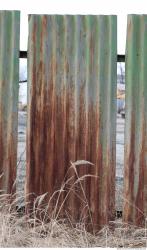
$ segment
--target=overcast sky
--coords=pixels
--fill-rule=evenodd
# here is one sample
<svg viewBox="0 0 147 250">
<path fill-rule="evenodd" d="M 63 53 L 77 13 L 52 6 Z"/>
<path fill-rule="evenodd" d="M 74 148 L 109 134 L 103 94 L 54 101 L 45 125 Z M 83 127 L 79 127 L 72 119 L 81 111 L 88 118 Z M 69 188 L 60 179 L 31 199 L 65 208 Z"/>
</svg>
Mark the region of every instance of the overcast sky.
<svg viewBox="0 0 147 250">
<path fill-rule="evenodd" d="M 40 0 L 0 0 L 0 10 L 21 10 L 21 25 L 20 50 L 26 50 L 27 48 L 28 24 L 28 20 L 27 15 L 30 14 L 96 14 L 94 15 L 103 14 L 117 14 L 118 32 L 118 53 L 125 53 L 126 30 L 127 24 L 127 14 L 147 14 L 147 1 L 143 0 Z"/>
</svg>

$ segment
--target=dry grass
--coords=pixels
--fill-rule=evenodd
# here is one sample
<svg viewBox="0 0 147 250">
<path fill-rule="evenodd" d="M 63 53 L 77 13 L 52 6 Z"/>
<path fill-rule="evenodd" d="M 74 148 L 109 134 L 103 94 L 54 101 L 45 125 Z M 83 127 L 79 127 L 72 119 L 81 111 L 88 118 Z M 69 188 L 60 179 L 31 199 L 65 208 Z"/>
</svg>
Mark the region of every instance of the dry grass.
<svg viewBox="0 0 147 250">
<path fill-rule="evenodd" d="M 143 247 L 147 246 L 146 230 L 142 228 L 136 228 L 132 226 L 124 224 L 120 220 L 116 220 L 116 222 L 113 222 L 114 226 L 112 231 L 107 227 L 105 227 L 100 231 L 98 233 L 92 234 L 86 231 L 84 223 L 78 223 L 74 226 L 65 219 L 59 219 L 59 213 L 61 208 L 57 209 L 60 196 L 64 190 L 64 189 L 68 181 L 62 184 L 61 190 L 58 191 L 58 196 L 57 203 L 48 223 L 44 223 L 44 221 L 40 220 L 36 217 L 36 213 L 44 199 L 45 195 L 36 198 L 36 200 L 33 213 L 33 217 L 28 218 L 24 213 L 20 215 L 16 210 L 16 206 L 22 198 L 22 197 L 14 199 L 10 206 L 10 196 L 4 195 L 0 195 L 0 247 L 133 247 Z M 82 182 L 83 178 L 79 178 L 76 169 L 76 165 L 87 163 L 82 161 L 83 162 L 71 163 L 71 168 L 73 168 L 77 177 L 77 179 L 74 184 L 79 183 L 81 186 L 81 191 L 83 192 L 82 186 Z M 72 185 L 71 189 L 65 198 L 66 199 L 73 187 Z"/>
<path fill-rule="evenodd" d="M 41 223 L 37 226 L 30 226 L 26 221 L 25 215 L 18 217 L 17 213 L 7 208 L 10 207 L 5 204 L 0 213 L 0 247 L 145 247 L 146 244 L 145 231 L 144 229 L 137 229 L 133 227 L 124 225 L 118 221 L 115 224 L 115 229 L 113 232 L 106 227 L 98 233 L 94 235 L 87 232 L 84 224 L 78 224 L 74 227 L 70 226 L 63 220 L 51 220 L 48 224 Z"/>
</svg>

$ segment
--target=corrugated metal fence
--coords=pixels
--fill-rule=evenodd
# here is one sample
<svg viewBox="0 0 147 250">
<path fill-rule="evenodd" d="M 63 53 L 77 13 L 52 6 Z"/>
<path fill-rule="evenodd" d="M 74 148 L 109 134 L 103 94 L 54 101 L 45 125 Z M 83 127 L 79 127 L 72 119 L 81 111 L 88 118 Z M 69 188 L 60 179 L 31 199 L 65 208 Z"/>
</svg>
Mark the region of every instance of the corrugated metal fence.
<svg viewBox="0 0 147 250">
<path fill-rule="evenodd" d="M 17 129 L 18 101 L 19 63 L 19 41 L 20 19 L 20 13 L 17 11 L 0 11 L 0 190 L 6 193 L 10 193 L 15 192 L 16 169 L 17 161 Z"/>
<path fill-rule="evenodd" d="M 44 202 L 48 202 L 51 195 L 49 216 L 53 208 L 57 208 L 55 215 L 68 216 L 72 222 L 83 221 L 89 224 L 93 224 L 93 229 L 98 229 L 115 219 L 115 187 L 116 105 L 117 47 L 116 43 L 117 37 L 117 23 L 116 16 L 104 16 L 78 15 L 74 16 L 66 15 L 29 15 L 28 63 L 29 105 L 28 110 L 27 143 L 26 200 L 31 203 L 27 206 L 27 212 L 32 208 L 35 197 L 44 193 L 48 193 Z M 143 225 L 145 216 L 147 215 L 146 126 L 147 112 L 146 108 L 147 96 L 145 89 L 146 79 L 146 61 L 147 48 L 146 44 L 147 36 L 146 30 L 147 16 L 130 15 L 128 19 L 128 26 L 126 60 L 126 116 L 125 139 L 125 172 L 124 209 L 123 213 L 124 221 L 138 225 Z M 7 193 L 11 193 L 13 189 L 16 175 L 17 129 L 18 73 L 19 38 L 19 12 L 9 12 L 1 11 L 0 16 L 0 112 L 0 188 Z M 77 160 L 85 160 L 94 163 L 92 165 Z"/>
<path fill-rule="evenodd" d="M 138 225 L 143 225 L 147 216 L 147 16 L 143 15 L 129 15 L 128 18 L 127 39 L 126 50 L 126 116 L 125 139 L 125 174 L 124 178 L 125 184 L 124 197 L 125 201 L 123 215 L 124 213 L 124 221 L 132 223 Z"/>
<path fill-rule="evenodd" d="M 117 66 L 116 27 L 116 16 L 63 16 L 57 15 L 49 16 L 31 15 L 29 18 L 29 31 L 28 60 L 29 94 L 27 152 L 27 193 L 34 193 L 37 195 L 48 192 L 49 197 L 57 190 L 60 189 L 66 173 L 68 172 L 68 178 L 73 177 L 71 184 L 72 189 L 69 196 L 66 200 L 65 209 L 73 221 L 81 220 L 84 216 L 87 218 L 89 210 L 85 203 L 85 197 L 90 207 L 91 218 L 94 224 L 104 225 L 114 218 L 115 214 L 114 200 L 115 188 L 115 166 L 116 102 L 116 72 Z M 79 177 L 89 174 L 96 177 L 88 177 L 81 181 L 82 188 L 78 185 L 73 185 L 76 180 L 76 174 L 70 166 L 70 161 L 74 162 L 81 159 L 93 162 L 93 166 L 84 164 L 76 166 L 76 170 Z M 60 198 L 59 205 L 63 204 L 67 194 L 66 190 Z M 58 197 L 55 196 L 55 200 L 54 207 Z"/>
</svg>

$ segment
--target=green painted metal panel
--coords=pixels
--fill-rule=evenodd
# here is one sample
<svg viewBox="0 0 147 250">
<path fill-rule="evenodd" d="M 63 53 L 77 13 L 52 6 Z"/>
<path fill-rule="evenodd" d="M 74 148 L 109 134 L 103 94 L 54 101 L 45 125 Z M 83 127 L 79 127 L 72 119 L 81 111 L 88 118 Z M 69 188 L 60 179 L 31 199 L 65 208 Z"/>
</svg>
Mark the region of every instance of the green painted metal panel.
<svg viewBox="0 0 147 250">
<path fill-rule="evenodd" d="M 20 11 L 0 11 L 0 177 L 0 190 L 2 190 L 6 193 L 11 193 L 14 189 L 14 183 L 16 178 L 17 152 L 17 116 L 18 98 L 19 76 L 19 43 L 20 21 Z"/>
<path fill-rule="evenodd" d="M 89 206 L 89 210 L 85 204 L 85 199 L 80 185 L 72 187 L 72 190 L 65 203 L 64 200 L 67 194 L 67 189 L 60 197 L 59 205 L 64 203 L 63 215 L 66 210 L 72 221 L 79 221 L 86 217 L 87 223 L 91 223 L 89 216 L 90 211 L 94 229 L 97 229 L 108 223 L 108 221 L 114 219 L 115 213 L 115 158 L 116 136 L 116 99 L 117 41 L 117 23 L 116 16 L 68 15 L 29 15 L 28 65 L 29 100 L 28 115 L 27 142 L 27 163 L 26 194 L 32 193 L 39 195 L 48 192 L 48 198 L 56 189 L 60 189 L 62 182 L 68 170 L 68 178 L 74 176 L 74 179 L 70 182 L 71 186 L 76 179 L 75 172 L 70 167 L 70 161 L 85 160 L 92 162 L 95 166 L 81 165 L 76 167 L 79 177 L 88 174 L 93 175 L 98 177 L 86 177 L 82 183 L 83 189 L 86 195 Z M 27 200 L 33 202 L 33 197 L 29 199 Z M 55 196 L 55 203 L 58 197 Z M 31 207 L 32 206 L 28 206 L 28 211 Z"/>
<path fill-rule="evenodd" d="M 124 183 L 125 187 L 124 192 L 124 205 L 123 218 L 125 222 L 132 223 L 138 225 L 143 225 L 145 221 L 145 217 L 147 216 L 147 15 L 129 15 L 128 18 L 127 32 L 126 55 L 126 114 L 125 137 L 125 170 Z"/>
</svg>

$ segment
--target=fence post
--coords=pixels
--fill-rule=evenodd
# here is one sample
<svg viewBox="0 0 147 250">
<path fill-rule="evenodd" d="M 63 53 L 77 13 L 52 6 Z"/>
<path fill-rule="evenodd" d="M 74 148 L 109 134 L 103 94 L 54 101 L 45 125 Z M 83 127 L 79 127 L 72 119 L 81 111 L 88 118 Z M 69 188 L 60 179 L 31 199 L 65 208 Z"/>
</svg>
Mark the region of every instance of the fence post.
<svg viewBox="0 0 147 250">
<path fill-rule="evenodd" d="M 17 158 L 17 128 L 18 106 L 18 100 L 19 78 L 19 43 L 20 21 L 20 11 L 0 11 L 0 189 L 5 193 L 9 194 L 15 191 L 16 172 Z"/>
</svg>

